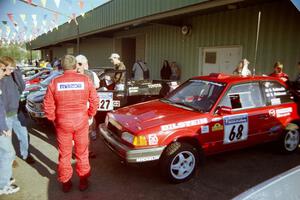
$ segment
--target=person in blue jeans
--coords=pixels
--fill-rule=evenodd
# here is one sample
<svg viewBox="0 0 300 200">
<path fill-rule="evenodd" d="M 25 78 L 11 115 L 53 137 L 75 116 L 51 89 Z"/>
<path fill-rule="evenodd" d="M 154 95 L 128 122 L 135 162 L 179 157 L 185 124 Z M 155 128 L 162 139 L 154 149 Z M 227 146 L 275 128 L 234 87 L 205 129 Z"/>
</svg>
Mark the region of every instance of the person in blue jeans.
<svg viewBox="0 0 300 200">
<path fill-rule="evenodd" d="M 0 195 L 7 194 L 11 194 L 16 192 L 20 189 L 17 185 L 13 184 L 16 180 L 12 178 L 12 163 L 15 157 L 15 151 L 12 144 L 12 139 L 11 137 L 12 133 L 9 129 L 7 125 L 5 108 L 3 102 L 3 98 L 2 100 L 3 94 L 1 88 L 0 91 Z M 0 87 L 2 83 L 1 80 L 3 78 L 4 74 L 4 67 L 5 65 L 0 61 Z"/>
<path fill-rule="evenodd" d="M 15 60 L 10 57 L 4 56 L 0 58 L 5 65 L 5 77 L 1 80 L 2 84 L 0 89 L 2 90 L 3 95 L 3 99 L 4 105 L 6 109 L 7 125 L 9 130 L 13 130 L 17 137 L 20 143 L 20 150 L 21 156 L 28 164 L 32 164 L 36 161 L 30 156 L 28 149 L 29 145 L 28 136 L 28 132 L 26 127 L 22 125 L 18 118 L 18 114 L 20 95 L 24 89 L 25 85 L 20 70 L 16 66 Z"/>
</svg>

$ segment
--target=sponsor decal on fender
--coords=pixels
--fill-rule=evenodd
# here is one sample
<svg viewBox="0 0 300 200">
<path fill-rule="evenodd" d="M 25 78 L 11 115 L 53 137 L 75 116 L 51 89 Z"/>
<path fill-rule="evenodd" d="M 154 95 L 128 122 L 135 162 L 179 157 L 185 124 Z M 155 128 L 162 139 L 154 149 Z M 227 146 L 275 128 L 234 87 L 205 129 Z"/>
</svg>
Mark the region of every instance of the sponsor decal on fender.
<svg viewBox="0 0 300 200">
<path fill-rule="evenodd" d="M 209 126 L 207 125 L 205 126 L 201 126 L 201 133 L 204 134 L 209 133 Z"/>
<path fill-rule="evenodd" d="M 289 108 L 276 109 L 276 117 L 280 118 L 281 117 L 289 116 L 290 115 L 292 111 L 292 107 L 287 107 Z"/>
<path fill-rule="evenodd" d="M 151 145 L 157 145 L 158 143 L 158 138 L 156 134 L 149 134 L 148 137 L 148 144 Z"/>
<path fill-rule="evenodd" d="M 208 123 L 208 122 L 207 118 L 202 118 L 200 119 L 199 119 L 187 121 L 176 123 L 165 125 L 161 126 L 161 130 L 164 131 L 173 130 L 181 128 L 189 127 L 199 125 Z"/>
<path fill-rule="evenodd" d="M 273 117 L 277 116 L 276 115 L 276 113 L 274 109 L 270 109 L 272 110 L 269 110 L 269 115 Z"/>
<path fill-rule="evenodd" d="M 224 130 L 224 126 L 219 123 L 217 123 L 213 125 L 212 129 L 213 133 L 215 131 L 220 131 Z"/>
</svg>

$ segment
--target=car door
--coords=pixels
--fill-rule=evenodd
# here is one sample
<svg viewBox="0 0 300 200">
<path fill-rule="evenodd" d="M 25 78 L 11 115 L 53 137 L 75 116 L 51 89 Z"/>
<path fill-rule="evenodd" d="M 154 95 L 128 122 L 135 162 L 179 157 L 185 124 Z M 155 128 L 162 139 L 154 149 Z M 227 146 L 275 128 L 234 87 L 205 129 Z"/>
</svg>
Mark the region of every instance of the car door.
<svg viewBox="0 0 300 200">
<path fill-rule="evenodd" d="M 265 136 L 264 140 L 272 140 L 277 138 L 282 132 L 292 116 L 292 113 L 297 113 L 297 108 L 295 103 L 294 102 L 291 94 L 287 88 L 277 81 L 263 81 L 262 84 L 262 89 L 265 96 L 266 102 L 266 109 L 267 107 L 269 113 L 270 119 L 267 125 L 268 127 L 268 134 L 266 135 Z"/>
<path fill-rule="evenodd" d="M 269 119 L 269 109 L 266 108 L 266 104 L 262 94 L 261 88 L 259 82 L 248 82 L 246 83 L 242 83 L 236 84 L 230 87 L 223 97 L 218 106 L 218 107 L 225 106 L 231 108 L 231 112 L 219 114 L 215 113 L 210 125 L 211 129 L 211 133 L 215 135 L 214 139 L 218 147 L 218 151 L 225 151 L 233 149 L 245 147 L 253 144 L 258 142 L 257 138 L 260 134 L 264 134 L 268 129 L 266 125 L 265 125 Z"/>
</svg>

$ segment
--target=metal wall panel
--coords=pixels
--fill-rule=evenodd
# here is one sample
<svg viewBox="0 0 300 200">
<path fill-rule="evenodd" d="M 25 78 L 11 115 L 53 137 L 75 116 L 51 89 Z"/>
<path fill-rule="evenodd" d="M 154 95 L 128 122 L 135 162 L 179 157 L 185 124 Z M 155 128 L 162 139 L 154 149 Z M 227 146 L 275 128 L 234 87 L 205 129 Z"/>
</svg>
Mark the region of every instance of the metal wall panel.
<svg viewBox="0 0 300 200">
<path fill-rule="evenodd" d="M 162 60 L 166 59 L 172 61 L 177 61 L 182 68 L 182 79 L 184 80 L 188 78 L 199 74 L 199 47 L 230 46 L 241 45 L 243 48 L 243 57 L 245 57 L 253 64 L 254 60 L 257 17 L 258 11 L 262 12 L 260 37 L 257 58 L 257 74 L 267 74 L 271 73 L 273 64 L 278 60 L 286 66 L 284 70 L 293 78 L 297 70 L 296 65 L 300 60 L 300 25 L 300 14 L 292 4 L 288 1 L 278 1 L 274 2 L 235 10 L 230 10 L 193 17 L 186 19 L 186 23 L 192 25 L 192 34 L 188 36 L 183 36 L 180 32 L 180 28 L 168 26 L 153 26 L 151 30 L 147 32 L 147 61 L 152 68 L 151 71 L 152 78 L 159 78 L 159 71 L 162 64 Z"/>
<path fill-rule="evenodd" d="M 83 17 L 81 16 L 76 18 L 79 24 L 79 34 L 84 34 L 89 32 L 96 31 L 103 28 L 122 23 L 150 15 L 158 14 L 163 12 L 207 1 L 208 0 L 185 0 L 183 1 L 175 0 L 113 0 L 101 6 L 100 6 L 89 12 Z M 42 47 L 73 38 L 77 36 L 77 29 L 74 22 L 70 24 L 66 23 L 60 26 L 58 30 L 53 31 L 38 37 L 36 40 L 32 41 L 32 48 L 38 48 Z"/>
</svg>

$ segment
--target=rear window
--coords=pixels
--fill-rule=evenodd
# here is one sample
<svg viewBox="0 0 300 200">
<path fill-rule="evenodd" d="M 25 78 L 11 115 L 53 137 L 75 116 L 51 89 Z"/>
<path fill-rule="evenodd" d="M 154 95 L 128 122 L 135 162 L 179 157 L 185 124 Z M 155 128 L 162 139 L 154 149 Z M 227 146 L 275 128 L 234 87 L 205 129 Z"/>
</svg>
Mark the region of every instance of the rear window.
<svg viewBox="0 0 300 200">
<path fill-rule="evenodd" d="M 265 95 L 267 103 L 267 105 L 279 105 L 279 104 L 292 102 L 293 100 L 292 96 L 289 90 L 279 83 L 275 81 L 264 81 L 262 85 Z"/>
</svg>

